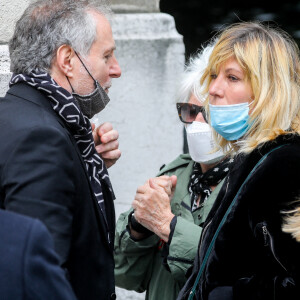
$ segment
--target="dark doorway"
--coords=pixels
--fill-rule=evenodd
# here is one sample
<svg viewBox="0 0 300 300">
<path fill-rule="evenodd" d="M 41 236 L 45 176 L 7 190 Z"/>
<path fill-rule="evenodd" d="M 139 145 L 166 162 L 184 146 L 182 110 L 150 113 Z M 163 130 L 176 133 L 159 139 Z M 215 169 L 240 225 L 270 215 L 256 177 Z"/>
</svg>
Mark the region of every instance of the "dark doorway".
<svg viewBox="0 0 300 300">
<path fill-rule="evenodd" d="M 168 13 L 174 17 L 176 24 L 177 31 L 183 36 L 186 49 L 186 58 L 197 51 L 200 45 L 212 37 L 222 26 L 241 21 L 251 21 L 255 20 L 264 21 L 268 21 L 274 23 L 287 32 L 300 44 L 300 27 L 299 23 L 300 17 L 300 1 L 294 1 L 288 0 L 279 2 L 275 1 L 251 0 L 253 1 L 241 1 L 234 0 L 232 1 L 216 0 L 212 2 L 201 0 L 160 0 L 160 6 L 161 12 Z"/>
</svg>

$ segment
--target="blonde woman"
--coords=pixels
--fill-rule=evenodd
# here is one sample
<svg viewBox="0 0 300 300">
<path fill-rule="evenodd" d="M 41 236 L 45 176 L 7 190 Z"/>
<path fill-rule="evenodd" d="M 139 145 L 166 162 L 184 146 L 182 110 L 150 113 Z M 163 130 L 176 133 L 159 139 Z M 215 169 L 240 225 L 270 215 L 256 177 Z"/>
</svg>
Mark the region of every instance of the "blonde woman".
<svg viewBox="0 0 300 300">
<path fill-rule="evenodd" d="M 289 299 L 300 299 L 299 285 L 300 281 L 300 244 L 288 233 L 282 231 L 283 219 L 282 211 L 294 210 L 295 201 L 300 195 L 299 173 L 300 169 L 300 93 L 299 76 L 300 72 L 299 49 L 293 40 L 283 31 L 254 22 L 246 22 L 229 26 L 221 33 L 212 53 L 206 70 L 200 82 L 207 87 L 206 91 L 208 95 L 207 104 L 210 122 L 214 130 L 216 138 L 223 149 L 229 148 L 235 156 L 235 163 L 231 168 L 223 186 L 204 224 L 197 257 L 195 261 L 192 274 L 177 299 L 223 300 L 228 299 L 250 300 Z"/>
</svg>

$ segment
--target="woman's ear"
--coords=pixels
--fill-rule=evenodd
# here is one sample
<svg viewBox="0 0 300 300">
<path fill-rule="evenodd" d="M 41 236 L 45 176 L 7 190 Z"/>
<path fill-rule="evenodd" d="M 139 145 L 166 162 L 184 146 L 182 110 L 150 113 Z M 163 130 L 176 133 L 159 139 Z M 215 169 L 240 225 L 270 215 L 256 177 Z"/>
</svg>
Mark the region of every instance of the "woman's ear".
<svg viewBox="0 0 300 300">
<path fill-rule="evenodd" d="M 60 72 L 61 72 L 66 76 L 69 78 L 71 78 L 73 77 L 73 73 L 75 60 L 74 61 L 75 54 L 74 50 L 68 45 L 62 45 L 57 49 L 56 56 L 56 65 Z"/>
</svg>

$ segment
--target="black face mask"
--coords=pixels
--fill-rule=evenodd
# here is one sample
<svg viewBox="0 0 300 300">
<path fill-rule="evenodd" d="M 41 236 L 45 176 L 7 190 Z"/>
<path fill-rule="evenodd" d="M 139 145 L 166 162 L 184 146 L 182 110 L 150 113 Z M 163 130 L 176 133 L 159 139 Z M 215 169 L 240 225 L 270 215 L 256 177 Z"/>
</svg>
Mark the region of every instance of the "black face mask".
<svg viewBox="0 0 300 300">
<path fill-rule="evenodd" d="M 106 106 L 107 104 L 110 100 L 107 94 L 104 90 L 100 85 L 98 81 L 94 79 L 77 53 L 75 51 L 75 53 L 79 59 L 89 75 L 94 81 L 95 86 L 95 90 L 89 94 L 85 95 L 80 95 L 75 92 L 67 76 L 67 79 L 71 87 L 72 91 L 72 95 L 77 104 L 80 108 L 82 113 L 87 117 L 90 119 L 96 114 L 103 110 Z"/>
</svg>

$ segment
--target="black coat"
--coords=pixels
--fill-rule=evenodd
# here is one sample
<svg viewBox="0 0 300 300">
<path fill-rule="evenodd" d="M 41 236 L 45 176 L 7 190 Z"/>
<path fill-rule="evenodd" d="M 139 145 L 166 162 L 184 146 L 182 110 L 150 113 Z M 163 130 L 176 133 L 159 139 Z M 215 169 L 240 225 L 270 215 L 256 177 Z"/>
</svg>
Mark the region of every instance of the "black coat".
<svg viewBox="0 0 300 300">
<path fill-rule="evenodd" d="M 279 136 L 275 141 L 267 143 L 263 146 L 247 155 L 238 155 L 204 225 L 198 255 L 195 262 L 192 274 L 177 299 L 186 299 L 196 277 L 207 250 L 221 220 L 240 187 L 259 159 L 270 150 L 280 145 L 287 144 L 271 153 L 262 163 L 251 176 L 247 184 L 243 187 L 216 240 L 197 288 L 195 299 L 208 300 L 223 300 L 227 299 L 242 300 L 285 300 L 300 299 L 300 244 L 289 234 L 282 232 L 283 215 L 282 211 L 292 209 L 296 204 L 292 202 L 299 198 L 300 192 L 300 137 L 295 135 Z"/>
<path fill-rule="evenodd" d="M 53 242 L 49 233 L 43 224 L 39 221 L 14 213 L 6 211 L 0 209 L 0 299 L 25 300 L 75 300 L 75 296 L 68 281 L 65 277 L 64 271 L 60 268 L 58 258 L 53 246 Z"/>
<path fill-rule="evenodd" d="M 96 199 L 93 194 L 84 163 L 74 139 L 63 121 L 54 111 L 48 99 L 37 90 L 25 84 L 21 83 L 12 86 L 4 98 L 0 99 L 0 139 L 1 143 L 0 152 L 0 202 L 3 208 L 40 219 L 46 225 L 53 237 L 56 250 L 60 258 L 60 262 L 66 272 L 78 299 L 114 299 L 115 290 L 114 285 L 113 241 L 109 244 L 104 220 L 100 212 Z M 110 230 L 113 236 L 115 224 L 114 205 L 106 190 L 103 190 Z"/>
</svg>

